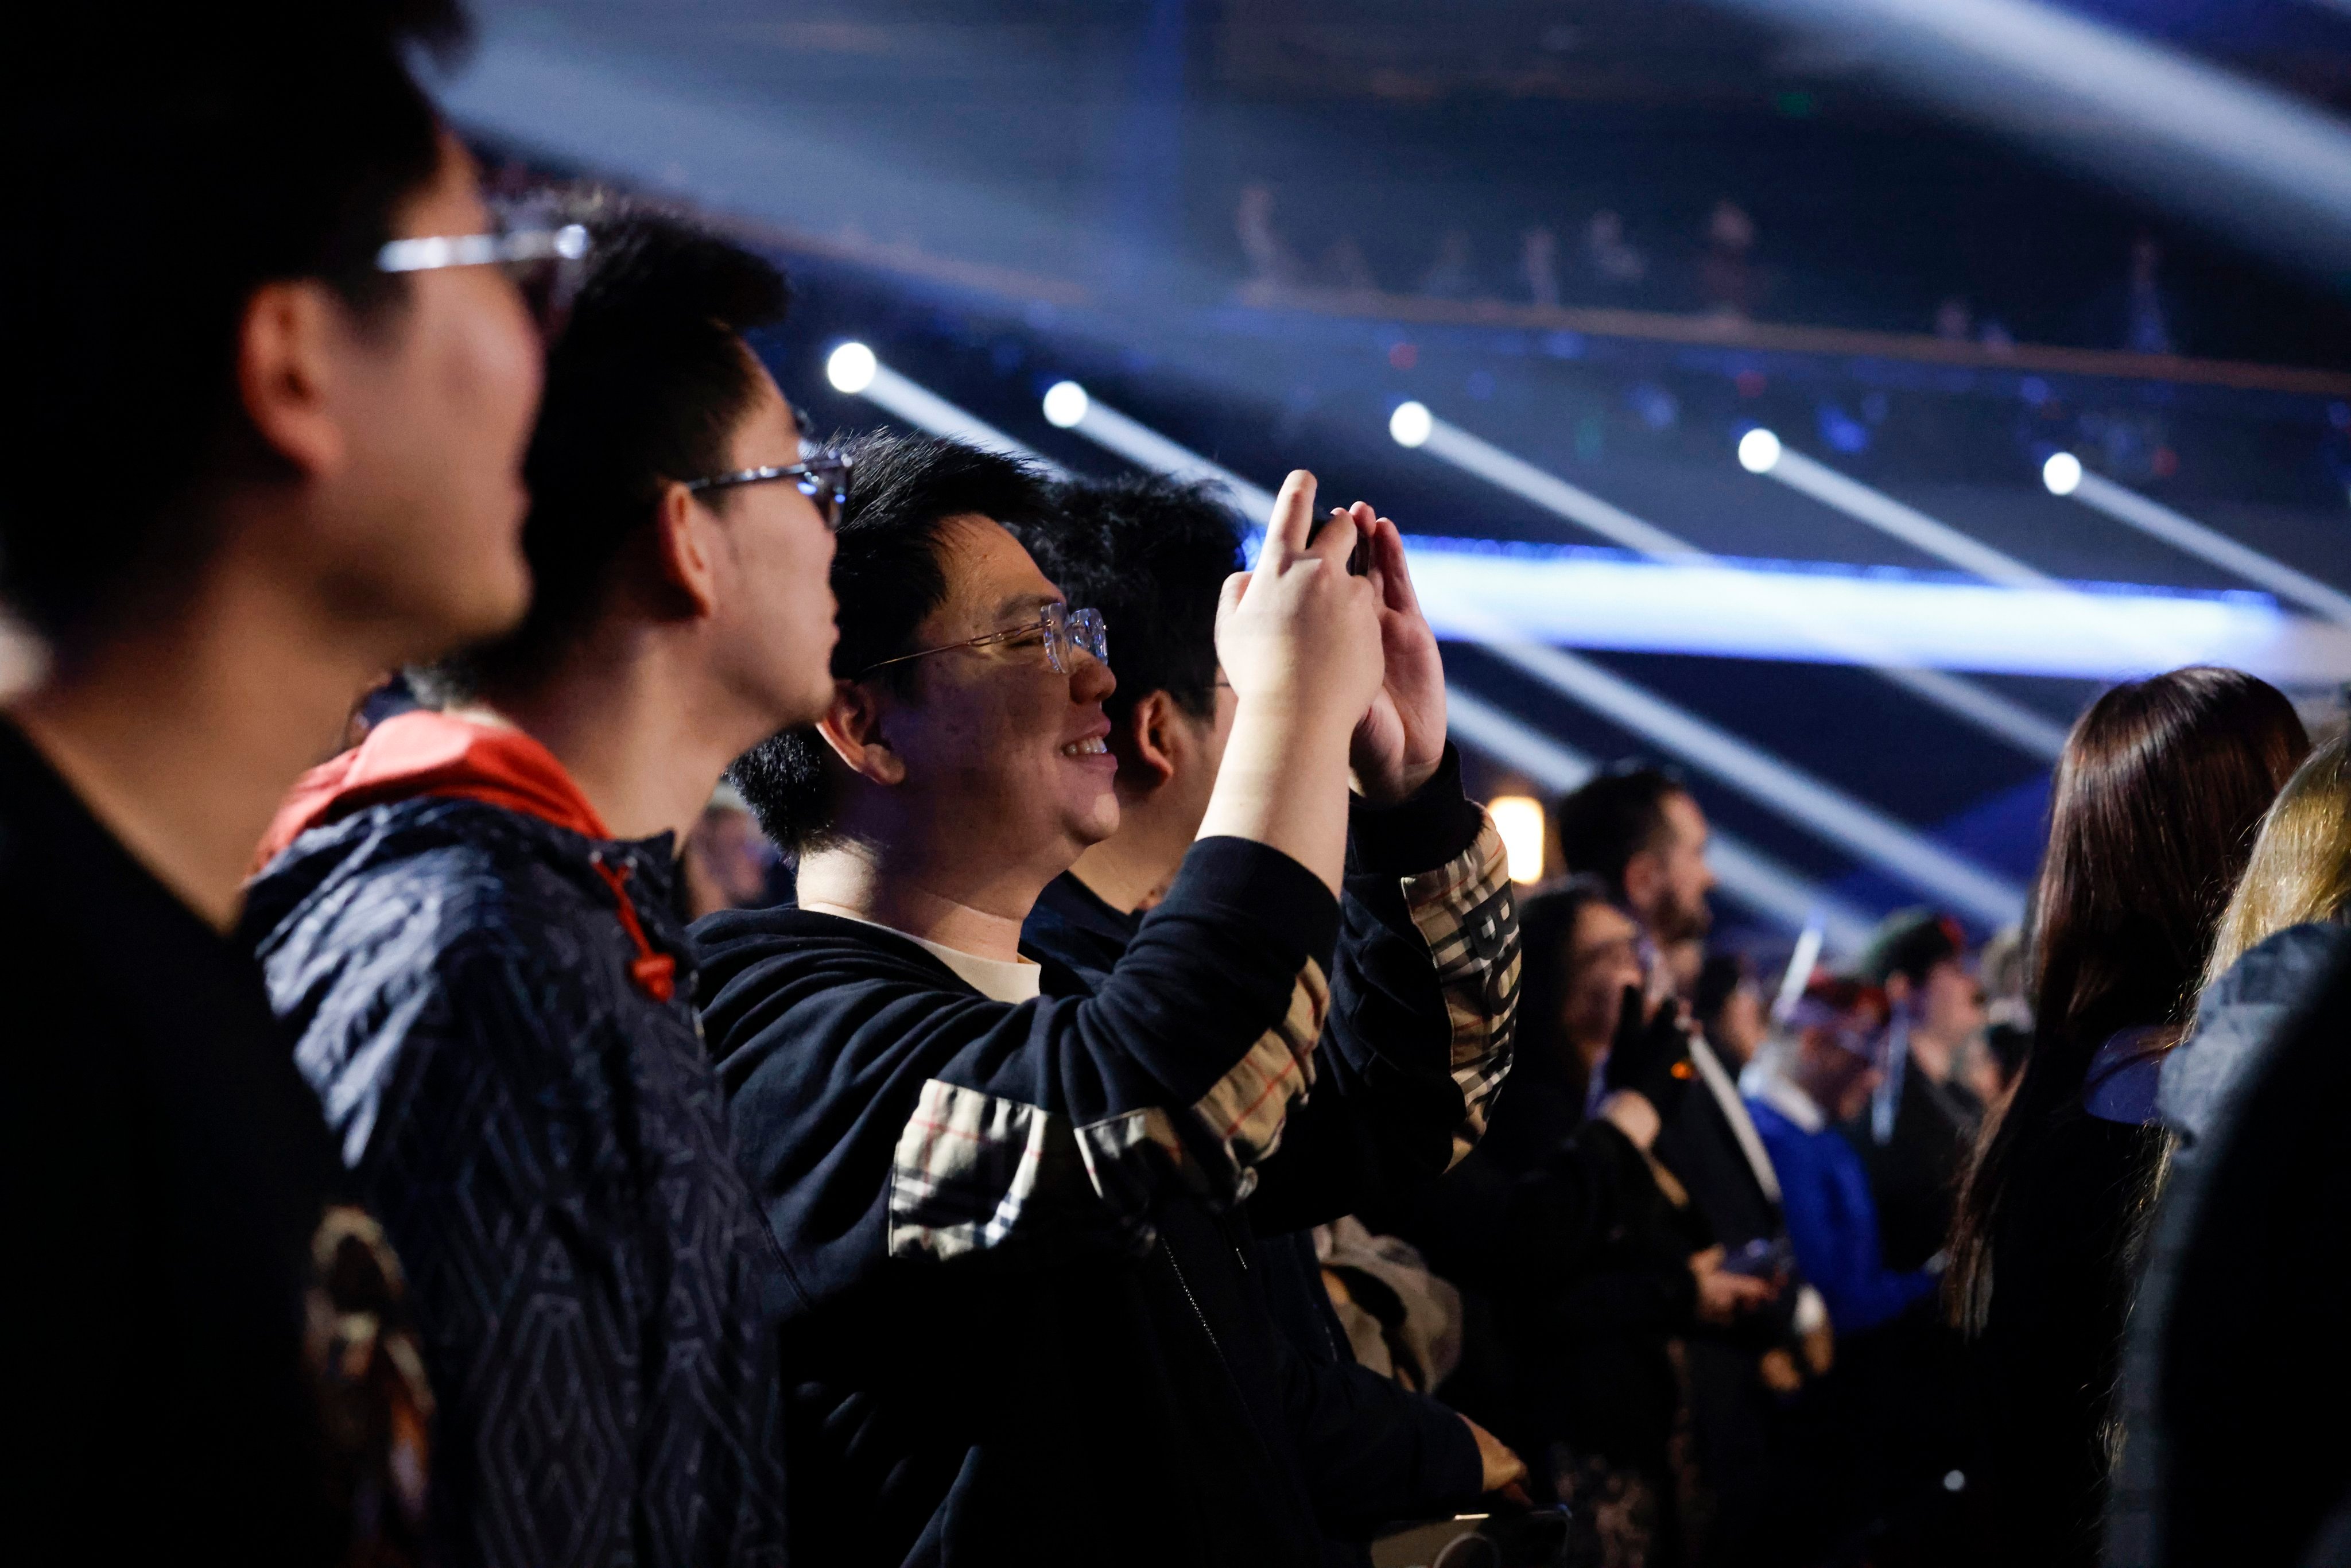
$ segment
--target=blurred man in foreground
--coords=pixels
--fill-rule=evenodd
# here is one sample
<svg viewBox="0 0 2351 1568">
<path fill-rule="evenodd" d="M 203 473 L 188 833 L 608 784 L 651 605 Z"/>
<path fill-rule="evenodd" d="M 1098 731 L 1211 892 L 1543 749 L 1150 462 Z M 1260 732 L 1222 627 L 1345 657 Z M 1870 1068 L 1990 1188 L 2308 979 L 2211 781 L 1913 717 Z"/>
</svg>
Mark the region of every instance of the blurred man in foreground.
<svg viewBox="0 0 2351 1568">
<path fill-rule="evenodd" d="M 734 755 L 823 706 L 833 629 L 826 573 L 846 466 L 805 447 L 795 414 L 743 337 L 783 314 L 786 286 L 771 265 L 677 220 L 590 207 L 598 251 L 548 371 L 548 395 L 527 462 L 533 498 L 525 542 L 539 590 L 518 630 L 440 666 L 427 684 L 455 708 L 401 714 L 303 780 L 271 831 L 277 856 L 253 885 L 246 925 L 349 1163 L 407 1262 L 443 1415 L 433 1535 L 445 1561 L 472 1563 L 765 1564 L 783 1557 L 780 1378 L 768 1324 L 778 1260 L 732 1155 L 718 1089 L 694 1023 L 692 950 L 674 912 L 675 850 Z"/>
<path fill-rule="evenodd" d="M 0 948 L 14 995 L 6 1180 L 19 1368 L 10 1406 L 20 1437 L 12 1534 L 126 1561 L 230 1553 L 247 1564 L 405 1562 L 417 1550 L 432 1399 L 416 1370 L 397 1267 L 368 1216 L 345 1205 L 333 1145 L 289 1060 L 248 956 L 227 941 L 254 843 L 294 775 L 333 744 L 354 697 L 385 667 L 507 628 L 525 606 L 520 459 L 540 381 L 540 345 L 520 292 L 498 269 L 450 255 L 445 236 L 473 236 L 484 260 L 549 255 L 552 235 L 495 233 L 469 162 L 406 71 L 405 49 L 462 30 L 449 4 L 44 8 L 13 18 L 6 141 L 18 161 L 0 288 L 5 361 L 26 390 L 0 427 L 11 483 L 0 520 L 0 595 L 45 645 L 47 671 L 0 723 Z"/>
</svg>

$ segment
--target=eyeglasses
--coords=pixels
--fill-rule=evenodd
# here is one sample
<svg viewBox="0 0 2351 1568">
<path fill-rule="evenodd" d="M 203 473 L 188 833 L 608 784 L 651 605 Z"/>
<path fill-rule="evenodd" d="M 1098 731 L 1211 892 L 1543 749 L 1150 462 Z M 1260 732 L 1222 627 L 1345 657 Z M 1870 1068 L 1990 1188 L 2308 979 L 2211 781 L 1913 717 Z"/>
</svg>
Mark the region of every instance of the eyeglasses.
<svg viewBox="0 0 2351 1568">
<path fill-rule="evenodd" d="M 793 413 L 800 439 L 801 462 L 796 465 L 761 466 L 685 481 L 687 491 L 696 493 L 784 480 L 788 480 L 815 503 L 827 530 L 838 533 L 845 510 L 854 460 L 840 449 L 820 446 L 811 440 L 812 423 L 805 408 L 795 408 Z"/>
<path fill-rule="evenodd" d="M 1106 665 L 1108 662 L 1106 625 L 1099 611 L 1091 609 L 1071 610 L 1063 603 L 1055 601 L 1041 606 L 1037 621 L 1020 626 L 879 661 L 860 670 L 854 678 L 861 678 L 877 669 L 940 653 L 1033 637 L 1041 639 L 1050 665 L 1057 674 L 1069 674 L 1074 664 L 1071 649 L 1081 649 Z"/>
<path fill-rule="evenodd" d="M 378 249 L 374 269 L 384 274 L 402 274 L 478 266 L 498 266 L 516 283 L 543 336 L 551 339 L 560 329 L 582 279 L 590 246 L 590 231 L 579 223 L 551 226 L 529 224 L 519 212 L 494 213 L 499 227 L 494 232 L 393 239 Z"/>
<path fill-rule="evenodd" d="M 803 495 L 814 501 L 827 530 L 838 532 L 846 506 L 853 461 L 847 454 L 828 447 L 804 450 L 802 463 L 789 465 L 755 467 L 684 482 L 686 490 L 696 494 L 789 479 Z"/>
</svg>

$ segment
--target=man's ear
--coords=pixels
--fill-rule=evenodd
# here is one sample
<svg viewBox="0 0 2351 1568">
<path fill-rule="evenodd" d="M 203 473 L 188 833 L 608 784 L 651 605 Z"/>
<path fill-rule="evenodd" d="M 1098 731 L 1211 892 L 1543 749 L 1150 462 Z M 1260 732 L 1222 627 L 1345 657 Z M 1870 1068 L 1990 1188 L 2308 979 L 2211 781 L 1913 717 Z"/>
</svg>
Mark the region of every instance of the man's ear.
<svg viewBox="0 0 2351 1568">
<path fill-rule="evenodd" d="M 309 280 L 266 283 L 250 295 L 239 324 L 236 373 L 240 400 L 253 426 L 269 448 L 308 477 L 330 475 L 341 468 L 349 444 L 335 400 L 336 352 L 350 338 L 351 329 L 325 285 Z"/>
<path fill-rule="evenodd" d="M 1897 971 L 1888 975 L 1883 988 L 1887 1003 L 1897 1008 L 1911 998 L 1914 991 L 1912 981 L 1907 974 Z"/>
<path fill-rule="evenodd" d="M 1154 691 L 1134 703 L 1123 722 L 1115 725 L 1107 741 L 1118 759 L 1122 771 L 1133 773 L 1130 782 L 1146 790 L 1155 789 L 1173 778 L 1188 748 L 1189 736 L 1181 730 L 1182 711 L 1165 691 Z"/>
<path fill-rule="evenodd" d="M 717 598 L 716 549 L 717 544 L 712 517 L 683 483 L 673 481 L 665 485 L 658 500 L 654 532 L 656 559 L 661 580 L 683 599 L 694 617 L 706 619 L 715 612 Z"/>
<path fill-rule="evenodd" d="M 882 736 L 883 705 L 873 689 L 865 683 L 841 678 L 835 682 L 834 696 L 816 727 L 831 748 L 852 771 L 872 782 L 889 787 L 903 782 L 906 776 L 905 764 Z"/>
</svg>

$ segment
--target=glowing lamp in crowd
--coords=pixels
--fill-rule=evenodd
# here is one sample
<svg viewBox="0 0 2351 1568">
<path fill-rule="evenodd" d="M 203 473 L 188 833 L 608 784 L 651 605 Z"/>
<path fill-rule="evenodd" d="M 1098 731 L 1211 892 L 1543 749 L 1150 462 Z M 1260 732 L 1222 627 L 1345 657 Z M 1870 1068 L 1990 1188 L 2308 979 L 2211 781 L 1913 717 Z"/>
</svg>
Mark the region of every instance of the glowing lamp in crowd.
<svg viewBox="0 0 2351 1568">
<path fill-rule="evenodd" d="M 1510 881 L 1523 885 L 1541 881 L 1544 864 L 1546 820 L 1542 803 L 1529 796 L 1502 796 L 1492 800 L 1487 807 L 1503 841 Z"/>
<path fill-rule="evenodd" d="M 1749 431 L 1740 440 L 1737 454 L 1740 465 L 1749 472 L 1760 475 L 1769 473 L 1780 461 L 1782 450 L 1781 441 L 1771 431 L 1759 427 Z"/>
<path fill-rule="evenodd" d="M 1433 429 L 1433 416 L 1424 404 L 1416 401 L 1405 401 L 1393 411 L 1389 423 L 1389 434 L 1398 444 L 1407 448 L 1418 448 L 1428 440 Z"/>
<path fill-rule="evenodd" d="M 2050 493 L 2058 497 L 2071 496 L 2080 485 L 2084 470 L 2079 459 L 2070 453 L 2061 451 L 2052 455 L 2045 462 L 2042 471 L 2043 481 Z"/>
<path fill-rule="evenodd" d="M 1076 426 L 1085 418 L 1090 407 L 1090 398 L 1085 390 L 1075 382 L 1065 380 L 1052 385 L 1045 393 L 1042 402 L 1042 412 L 1047 421 L 1058 428 L 1068 429 Z"/>
<path fill-rule="evenodd" d="M 826 370 L 829 382 L 839 392 L 852 395 L 862 392 L 872 382 L 878 370 L 878 361 L 872 350 L 862 342 L 849 341 L 837 347 L 828 359 Z"/>
</svg>

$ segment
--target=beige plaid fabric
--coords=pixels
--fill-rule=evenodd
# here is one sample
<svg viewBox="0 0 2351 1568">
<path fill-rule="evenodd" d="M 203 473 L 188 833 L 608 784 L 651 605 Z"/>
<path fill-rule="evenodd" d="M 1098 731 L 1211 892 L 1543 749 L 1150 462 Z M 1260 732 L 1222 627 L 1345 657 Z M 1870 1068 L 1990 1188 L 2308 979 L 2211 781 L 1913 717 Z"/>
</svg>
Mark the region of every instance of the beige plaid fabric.
<svg viewBox="0 0 2351 1568">
<path fill-rule="evenodd" d="M 1148 1249 L 1155 1233 L 1145 1219 L 1155 1182 L 1177 1178 L 1217 1202 L 1238 1202 L 1254 1189 L 1257 1166 L 1275 1153 L 1290 1106 L 1312 1087 L 1314 1050 L 1329 1009 L 1329 986 L 1322 968 L 1310 960 L 1296 980 L 1288 1012 L 1186 1113 L 1143 1108 L 1081 1127 L 1036 1106 L 935 1079 L 926 1082 L 895 1146 L 888 1208 L 888 1247 L 892 1256 L 957 1257 L 1047 1228 L 1103 1231 L 1135 1250 Z"/>
<path fill-rule="evenodd" d="M 1516 893 L 1508 877 L 1507 858 L 1499 831 L 1489 817 L 1470 848 L 1442 867 L 1400 879 L 1407 907 L 1431 952 L 1452 1022 L 1451 1072 L 1464 1097 L 1465 1119 L 1455 1134 L 1453 1159 L 1458 1162 L 1484 1133 L 1491 1104 L 1510 1066 L 1521 957 Z"/>
</svg>

